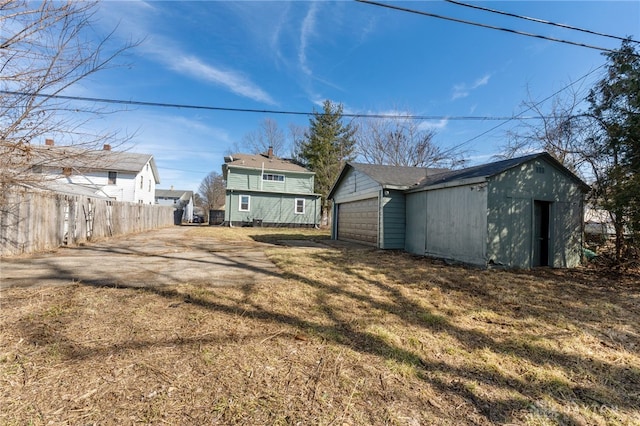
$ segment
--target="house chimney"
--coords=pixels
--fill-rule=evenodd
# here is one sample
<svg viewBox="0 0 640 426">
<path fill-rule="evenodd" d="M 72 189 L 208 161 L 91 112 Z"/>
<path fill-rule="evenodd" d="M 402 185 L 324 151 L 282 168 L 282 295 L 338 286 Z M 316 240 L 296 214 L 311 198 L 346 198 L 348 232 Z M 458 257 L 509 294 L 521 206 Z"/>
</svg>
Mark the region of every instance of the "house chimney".
<svg viewBox="0 0 640 426">
<path fill-rule="evenodd" d="M 269 146 L 268 150 L 268 154 L 267 155 L 269 159 L 273 158 L 273 146 Z"/>
<path fill-rule="evenodd" d="M 52 139 L 47 138 L 46 140 L 45 138 L 45 145 L 48 146 L 54 146 L 54 140 Z"/>
<path fill-rule="evenodd" d="M 103 149 L 103 150 L 108 151 L 112 150 L 111 149 L 111 145 L 109 144 L 104 144 Z"/>
</svg>

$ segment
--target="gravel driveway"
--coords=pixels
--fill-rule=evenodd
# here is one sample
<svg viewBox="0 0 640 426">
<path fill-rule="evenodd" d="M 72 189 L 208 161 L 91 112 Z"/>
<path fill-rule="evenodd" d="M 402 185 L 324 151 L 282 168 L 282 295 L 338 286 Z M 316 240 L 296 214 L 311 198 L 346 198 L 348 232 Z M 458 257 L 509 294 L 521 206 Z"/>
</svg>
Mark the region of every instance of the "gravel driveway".
<svg viewBox="0 0 640 426">
<path fill-rule="evenodd" d="M 242 282 L 279 278 L 280 272 L 265 256 L 264 249 L 268 244 L 253 242 L 218 242 L 210 238 L 187 236 L 190 227 L 172 227 L 112 239 L 77 247 L 61 248 L 51 253 L 0 259 L 0 288 L 20 286 L 45 286 L 62 285 L 78 282 L 90 285 L 103 285 L 131 287 L 157 286 L 182 283 L 218 285 L 230 285 Z"/>
</svg>

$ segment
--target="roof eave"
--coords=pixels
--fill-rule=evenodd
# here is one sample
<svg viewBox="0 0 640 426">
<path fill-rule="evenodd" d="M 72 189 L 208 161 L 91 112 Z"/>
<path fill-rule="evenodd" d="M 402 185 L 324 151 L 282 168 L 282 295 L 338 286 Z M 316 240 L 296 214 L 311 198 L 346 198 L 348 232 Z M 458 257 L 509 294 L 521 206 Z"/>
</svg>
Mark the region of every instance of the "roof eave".
<svg viewBox="0 0 640 426">
<path fill-rule="evenodd" d="M 315 175 L 315 172 L 307 170 L 289 170 L 274 168 L 267 167 L 265 165 L 264 169 L 260 166 L 255 166 L 241 165 L 225 163 L 222 168 L 236 168 L 248 170 L 262 170 L 272 172 L 280 172 L 293 173 L 304 174 Z"/>
<path fill-rule="evenodd" d="M 342 169 L 339 174 L 338 177 L 331 188 L 327 196 L 328 201 L 329 200 L 333 199 L 334 193 L 338 187 L 344 176 L 347 172 L 349 168 L 353 168 L 353 166 L 348 162 L 347 162 L 343 165 Z"/>
<path fill-rule="evenodd" d="M 445 182 L 441 183 L 437 183 L 432 185 L 426 185 L 411 189 L 407 190 L 406 193 L 413 193 L 447 188 L 485 183 L 488 177 L 473 177 L 475 178 L 470 178 Z"/>
</svg>

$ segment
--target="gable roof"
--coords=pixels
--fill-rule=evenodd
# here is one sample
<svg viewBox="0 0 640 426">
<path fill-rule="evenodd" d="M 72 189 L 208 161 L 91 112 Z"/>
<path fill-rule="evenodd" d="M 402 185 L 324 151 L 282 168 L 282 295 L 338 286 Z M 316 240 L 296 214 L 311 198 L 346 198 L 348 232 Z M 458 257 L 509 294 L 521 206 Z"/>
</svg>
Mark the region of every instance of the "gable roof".
<svg viewBox="0 0 640 426">
<path fill-rule="evenodd" d="M 399 166 L 377 165 L 358 163 L 349 163 L 354 169 L 365 174 L 380 184 L 384 187 L 394 186 L 399 188 L 413 186 L 429 176 L 436 174 L 442 173 L 449 170 L 444 168 L 433 168 L 419 167 Z"/>
<path fill-rule="evenodd" d="M 314 173 L 303 167 L 288 159 L 284 159 L 273 156 L 270 157 L 266 154 L 249 154 L 237 153 L 224 158 L 225 162 L 223 166 L 223 170 L 230 167 L 241 168 L 256 170 L 263 170 L 261 169 L 272 171 L 288 171 L 293 172 L 314 174 Z"/>
<path fill-rule="evenodd" d="M 131 173 L 138 173 L 149 163 L 155 178 L 155 184 L 160 183 L 159 175 L 153 155 L 128 152 L 105 150 L 89 150 L 74 146 L 35 146 L 33 150 L 33 155 L 32 164 L 47 167 L 72 168 L 84 171 L 111 171 Z"/>
<path fill-rule="evenodd" d="M 193 191 L 184 190 L 162 189 L 155 189 L 155 198 L 168 198 L 185 200 L 186 201 L 193 198 Z"/>
<path fill-rule="evenodd" d="M 434 168 L 384 165 L 368 164 L 364 163 L 348 162 L 344 166 L 334 184 L 328 196 L 331 199 L 340 182 L 348 172 L 352 169 L 364 174 L 379 184 L 383 189 L 391 189 L 404 190 L 416 185 L 429 176 L 441 173 L 449 170 L 442 168 Z"/>
<path fill-rule="evenodd" d="M 550 163 L 563 173 L 568 177 L 573 180 L 584 190 L 588 190 L 588 185 L 554 158 L 548 152 L 542 152 L 523 156 L 475 166 L 458 170 L 450 171 L 431 176 L 426 179 L 414 188 L 410 190 L 417 190 L 424 189 L 431 186 L 438 185 L 470 179 L 479 178 L 487 178 L 497 175 L 535 159 L 543 159 Z"/>
<path fill-rule="evenodd" d="M 25 187 L 36 190 L 42 190 L 51 191 L 60 194 L 77 196 L 75 195 L 108 200 L 112 199 L 98 187 L 89 185 L 84 185 L 56 180 L 51 180 L 49 181 L 45 181 L 34 184 L 26 184 Z"/>
</svg>

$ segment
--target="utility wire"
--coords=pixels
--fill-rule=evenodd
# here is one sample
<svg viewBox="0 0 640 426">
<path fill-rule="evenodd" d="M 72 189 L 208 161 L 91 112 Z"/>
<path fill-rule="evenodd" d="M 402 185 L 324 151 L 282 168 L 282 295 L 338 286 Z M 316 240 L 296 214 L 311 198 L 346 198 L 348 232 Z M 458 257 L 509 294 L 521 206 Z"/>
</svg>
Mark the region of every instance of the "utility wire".
<svg viewBox="0 0 640 426">
<path fill-rule="evenodd" d="M 436 14 L 402 7 L 368 0 L 355 0 L 359 2 L 405 12 L 441 19 L 461 23 L 485 28 L 507 32 L 524 36 L 532 37 L 561 43 L 593 49 L 605 52 L 613 53 L 616 52 L 615 50 L 577 42 L 527 32 L 485 24 Z"/>
<path fill-rule="evenodd" d="M 451 153 L 460 148 L 497 129 L 515 119 L 521 119 L 520 116 L 528 112 L 552 98 L 570 87 L 583 80 L 605 66 L 607 64 L 603 64 L 572 82 L 540 101 L 530 106 L 512 118 L 500 123 L 476 136 L 475 136 L 448 149 L 445 154 Z M 543 118 L 542 116 L 538 118 Z"/>
<path fill-rule="evenodd" d="M 312 112 L 258 109 L 237 108 L 197 105 L 166 103 L 99 98 L 72 96 L 57 95 L 0 90 L 0 94 L 33 97 L 41 97 L 65 100 L 128 105 L 188 109 L 251 113 L 262 113 L 288 115 L 300 115 L 311 116 L 317 112 Z M 440 120 L 463 121 L 482 121 L 509 120 L 515 118 L 537 120 L 544 117 L 517 117 L 509 116 L 505 117 L 493 116 L 462 116 L 428 115 L 390 114 L 366 114 L 342 113 L 342 117 L 357 118 L 407 119 L 416 120 Z"/>
<path fill-rule="evenodd" d="M 640 41 L 634 40 L 630 38 L 626 38 L 581 28 L 565 24 L 550 21 L 537 18 L 529 17 L 499 10 L 487 8 L 482 6 L 464 3 L 456 0 L 444 0 L 447 2 L 457 5 L 507 16 L 530 21 L 554 26 L 586 33 L 599 36 L 625 41 L 627 40 L 636 43 L 640 43 Z"/>
</svg>

